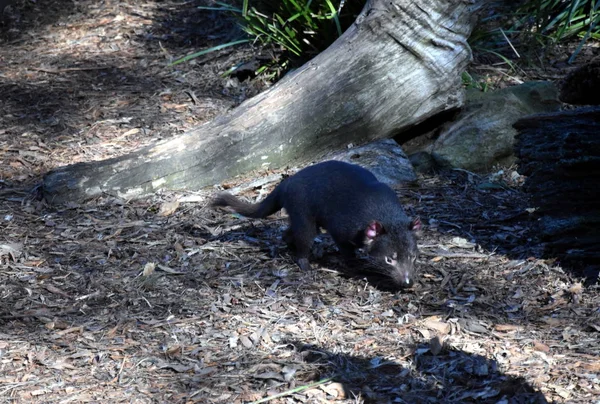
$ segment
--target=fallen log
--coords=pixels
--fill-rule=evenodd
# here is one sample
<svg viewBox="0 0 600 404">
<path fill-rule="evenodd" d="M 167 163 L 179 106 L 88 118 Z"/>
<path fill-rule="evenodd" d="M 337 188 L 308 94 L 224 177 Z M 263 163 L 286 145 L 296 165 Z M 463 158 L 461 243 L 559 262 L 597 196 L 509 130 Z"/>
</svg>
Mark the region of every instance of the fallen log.
<svg viewBox="0 0 600 404">
<path fill-rule="evenodd" d="M 409 0 L 373 0 L 368 2 L 354 24 L 330 47 L 267 91 L 243 103 L 231 112 L 176 138 L 109 160 L 77 164 L 60 168 L 49 173 L 44 177 L 41 189 L 48 203 L 79 202 L 104 193 L 130 199 L 167 189 L 172 190 L 198 189 L 249 171 L 266 167 L 273 168 L 317 160 L 331 151 L 343 148 L 350 144 L 363 144 L 376 139 L 391 137 L 443 111 L 461 106 L 463 99 L 461 74 L 472 56 L 467 41 L 473 25 L 477 1 L 426 0 L 416 3 Z"/>
</svg>

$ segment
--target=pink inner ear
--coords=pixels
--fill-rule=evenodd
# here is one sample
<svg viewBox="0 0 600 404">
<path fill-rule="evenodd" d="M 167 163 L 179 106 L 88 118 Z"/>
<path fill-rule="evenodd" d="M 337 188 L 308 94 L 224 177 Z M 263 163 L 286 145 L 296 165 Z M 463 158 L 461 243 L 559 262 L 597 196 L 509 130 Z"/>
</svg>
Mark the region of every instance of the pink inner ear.
<svg viewBox="0 0 600 404">
<path fill-rule="evenodd" d="M 370 223 L 365 231 L 366 237 L 372 239 L 374 238 L 382 232 L 382 225 L 378 222 L 374 221 Z"/>
<path fill-rule="evenodd" d="M 422 225 L 421 221 L 419 217 L 417 217 L 411 222 L 410 227 L 410 229 L 414 231 L 420 230 Z"/>
</svg>

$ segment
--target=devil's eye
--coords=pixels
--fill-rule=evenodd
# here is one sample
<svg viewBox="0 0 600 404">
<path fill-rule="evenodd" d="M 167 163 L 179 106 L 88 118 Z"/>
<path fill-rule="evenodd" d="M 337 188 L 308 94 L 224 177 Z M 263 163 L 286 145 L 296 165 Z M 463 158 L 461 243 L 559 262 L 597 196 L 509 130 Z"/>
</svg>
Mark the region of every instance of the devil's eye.
<svg viewBox="0 0 600 404">
<path fill-rule="evenodd" d="M 393 263 L 393 259 L 389 257 L 386 256 L 385 258 L 385 262 L 390 265 L 394 264 Z"/>
</svg>

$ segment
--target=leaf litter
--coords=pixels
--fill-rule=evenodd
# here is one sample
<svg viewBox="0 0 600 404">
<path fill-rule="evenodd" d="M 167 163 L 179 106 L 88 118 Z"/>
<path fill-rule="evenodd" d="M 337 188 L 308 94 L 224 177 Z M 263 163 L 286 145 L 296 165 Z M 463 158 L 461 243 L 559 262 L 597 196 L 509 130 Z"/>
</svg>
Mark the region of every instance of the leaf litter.
<svg viewBox="0 0 600 404">
<path fill-rule="evenodd" d="M 544 259 L 535 238 L 535 214 L 518 185 L 487 187 L 489 181 L 458 170 L 419 178 L 419 188 L 398 191 L 409 213 L 421 217 L 425 227 L 420 243 L 420 279 L 413 291 L 389 291 L 377 280 L 346 273 L 327 234 L 318 236 L 315 271 L 303 272 L 296 267 L 281 238 L 286 216 L 282 213 L 264 220 L 253 220 L 205 207 L 212 191 L 159 194 L 133 202 L 105 196 L 87 204 L 51 209 L 28 194 L 28 187 L 54 166 L 113 157 L 181 132 L 215 116 L 264 88 L 264 83 L 239 83 L 234 86 L 218 74 L 253 51 L 249 47 L 225 51 L 199 62 L 166 70 L 165 54 L 186 54 L 202 45 L 190 46 L 190 27 L 204 26 L 197 34 L 208 44 L 222 42 L 236 29 L 233 23 L 197 11 L 195 2 L 80 2 L 66 14 L 63 2 L 47 9 L 31 1 L 13 7 L 2 31 L 0 87 L 5 115 L 0 118 L 0 297 L 0 400 L 22 402 L 166 402 L 241 403 L 273 398 L 272 402 L 396 402 L 400 403 L 451 402 L 594 402 L 600 400 L 600 363 L 599 359 L 600 297 L 597 285 L 585 285 L 553 259 Z M 266 171 L 245 186 L 238 179 L 224 185 L 253 199 L 268 192 L 284 172 Z M 165 20 L 180 30 L 164 30 Z M 195 24 L 186 26 L 189 15 L 196 17 Z"/>
</svg>

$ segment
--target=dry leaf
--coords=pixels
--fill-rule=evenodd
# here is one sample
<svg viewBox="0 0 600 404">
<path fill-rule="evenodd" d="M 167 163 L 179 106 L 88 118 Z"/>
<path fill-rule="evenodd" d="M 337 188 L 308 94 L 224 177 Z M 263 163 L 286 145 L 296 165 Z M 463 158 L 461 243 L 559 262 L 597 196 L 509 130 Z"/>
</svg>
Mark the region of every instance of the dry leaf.
<svg viewBox="0 0 600 404">
<path fill-rule="evenodd" d="M 73 327 L 65 329 L 55 333 L 58 336 L 63 336 L 72 333 L 79 333 L 83 331 L 83 327 L 81 326 L 75 326 L 77 327 Z"/>
<path fill-rule="evenodd" d="M 433 330 L 437 331 L 443 334 L 447 334 L 450 332 L 451 328 L 450 324 L 445 322 L 434 320 L 425 320 L 422 324 L 426 327 Z"/>
<path fill-rule="evenodd" d="M 119 325 L 116 325 L 116 326 L 110 329 L 106 332 L 106 337 L 110 339 L 110 338 L 114 338 L 118 329 Z"/>
<path fill-rule="evenodd" d="M 237 344 L 239 340 L 239 337 L 236 335 L 232 335 L 229 339 L 229 347 L 232 348 L 232 349 L 237 347 Z"/>
<path fill-rule="evenodd" d="M 516 325 L 508 324 L 498 324 L 494 326 L 494 330 L 500 332 L 504 332 L 523 331 L 524 327 Z"/>
<path fill-rule="evenodd" d="M 431 334 L 429 330 L 420 328 L 419 327 L 418 331 L 422 336 L 425 339 L 429 339 L 431 338 Z"/>
<path fill-rule="evenodd" d="M 561 326 L 563 324 L 563 320 L 557 318 L 549 317 L 545 317 L 541 320 L 543 321 L 547 324 L 552 326 L 557 327 Z"/>
<path fill-rule="evenodd" d="M 140 132 L 139 128 L 134 128 L 127 131 L 118 137 L 120 137 L 120 138 L 129 136 Z"/>
<path fill-rule="evenodd" d="M 524 295 L 523 290 L 520 288 L 518 288 L 512 297 L 514 299 L 519 299 L 523 297 Z"/>
<path fill-rule="evenodd" d="M 168 355 L 175 355 L 180 353 L 181 351 L 181 346 L 179 345 L 174 345 L 166 350 L 165 353 Z"/>
<path fill-rule="evenodd" d="M 158 366 L 161 369 L 170 369 L 178 373 L 184 373 L 194 369 L 194 365 L 184 365 L 176 363 L 164 363 Z"/>
<path fill-rule="evenodd" d="M 58 370 L 69 369 L 76 369 L 76 367 L 69 363 L 67 363 L 65 359 L 61 359 L 54 362 L 44 364 L 49 368 Z"/>
<path fill-rule="evenodd" d="M 546 352 L 546 353 L 550 352 L 550 347 L 538 341 L 534 340 L 533 342 L 533 346 L 534 350 L 542 352 Z"/>
<path fill-rule="evenodd" d="M 242 335 L 239 339 L 242 344 L 244 347 L 249 348 L 253 347 L 253 343 L 252 342 L 247 336 L 243 335 Z"/>
<path fill-rule="evenodd" d="M 566 399 L 570 398 L 571 394 L 568 390 L 559 386 L 553 386 L 553 387 L 555 391 L 561 398 Z"/>
<path fill-rule="evenodd" d="M 216 366 L 210 366 L 212 367 L 207 367 L 200 369 L 196 371 L 196 375 L 201 376 L 206 376 L 216 372 L 219 370 Z"/>
<path fill-rule="evenodd" d="M 177 271 L 170 268 L 164 265 L 160 264 L 156 266 L 159 267 L 157 268 L 169 274 L 178 275 L 185 274 L 185 272 Z"/>
<path fill-rule="evenodd" d="M 581 363 L 580 365 L 586 370 L 592 372 L 600 372 L 600 361 L 592 361 L 594 362 Z"/>
<path fill-rule="evenodd" d="M 149 262 L 145 264 L 143 271 L 143 276 L 146 277 L 147 277 L 153 274 L 155 271 L 156 264 L 151 262 Z"/>
<path fill-rule="evenodd" d="M 176 242 L 175 242 L 173 246 L 176 252 L 177 252 L 177 256 L 180 257 L 184 256 L 185 252 L 184 248 L 183 247 L 180 243 Z"/>
<path fill-rule="evenodd" d="M 576 283 L 569 288 L 568 291 L 573 294 L 577 294 L 582 293 L 583 289 L 583 287 L 582 283 Z"/>
<path fill-rule="evenodd" d="M 46 284 L 45 286 L 44 284 L 45 289 L 52 293 L 60 295 L 64 297 L 70 297 L 69 295 L 58 288 L 50 284 Z"/>
<path fill-rule="evenodd" d="M 451 239 L 451 244 L 456 247 L 468 249 L 473 248 L 477 245 L 461 237 L 455 237 Z"/>
<path fill-rule="evenodd" d="M 284 366 L 282 369 L 282 373 L 286 382 L 290 382 L 293 378 L 297 371 L 298 370 L 294 367 L 288 366 Z"/>
<path fill-rule="evenodd" d="M 339 400 L 347 399 L 346 398 L 346 396 L 344 386 L 340 383 L 336 382 L 332 382 L 332 383 L 325 385 L 324 385 L 319 386 L 323 391 L 329 395 L 334 397 Z"/>
<path fill-rule="evenodd" d="M 160 207 L 159 210 L 158 215 L 162 217 L 170 216 L 171 215 L 176 211 L 180 204 L 179 200 L 177 198 L 176 200 L 163 203 Z"/>
</svg>

